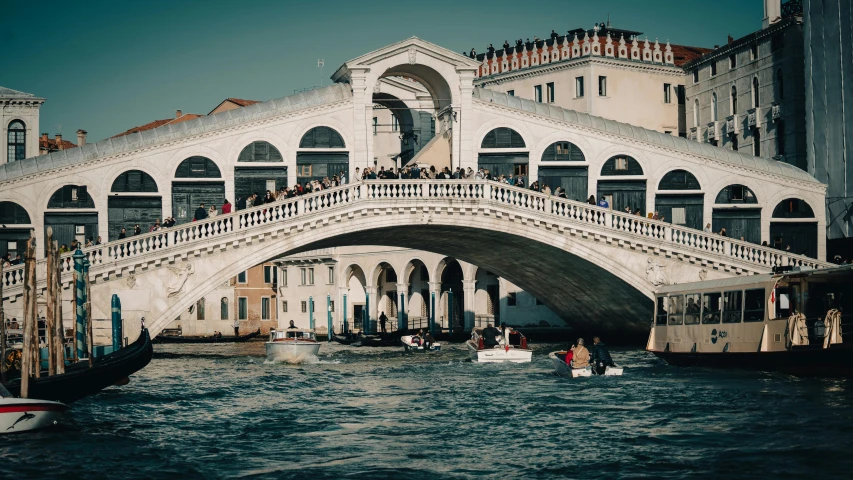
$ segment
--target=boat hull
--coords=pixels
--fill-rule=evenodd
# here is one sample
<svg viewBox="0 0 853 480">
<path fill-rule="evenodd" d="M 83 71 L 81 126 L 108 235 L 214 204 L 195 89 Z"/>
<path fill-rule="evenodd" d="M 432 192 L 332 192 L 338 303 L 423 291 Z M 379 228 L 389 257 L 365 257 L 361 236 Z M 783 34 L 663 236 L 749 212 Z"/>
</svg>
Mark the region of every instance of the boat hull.
<svg viewBox="0 0 853 480">
<path fill-rule="evenodd" d="M 438 352 L 441 350 L 441 345 L 437 343 L 432 343 L 428 349 L 427 349 L 420 345 L 414 344 L 406 340 L 411 337 L 401 337 L 401 342 L 404 347 L 404 352 L 419 352 L 423 353 Z"/>
<path fill-rule="evenodd" d="M 819 346 L 796 347 L 789 351 L 765 352 L 730 352 L 708 353 L 680 352 L 665 352 L 653 351 L 654 354 L 670 365 L 680 367 L 695 367 L 748 370 L 778 372 L 798 376 L 820 376 L 853 377 L 853 348 L 843 344 L 824 349 Z"/>
<path fill-rule="evenodd" d="M 133 343 L 115 352 L 100 358 L 96 358 L 93 367 L 89 368 L 87 360 L 66 366 L 66 373 L 60 375 L 48 376 L 44 375 L 38 379 L 30 378 L 28 398 L 55 401 L 67 404 L 97 393 L 110 386 L 117 384 L 148 365 L 153 356 L 153 347 L 147 329 L 143 329 L 138 339 Z M 5 384 L 4 385 L 14 397 L 20 396 L 20 377 Z"/>
<path fill-rule="evenodd" d="M 12 398 L 1 398 L 0 403 L 0 434 L 29 431 L 46 427 L 53 425 L 68 408 L 65 404 L 57 402 L 29 399 Z"/>
<path fill-rule="evenodd" d="M 529 363 L 532 359 L 532 350 L 512 347 L 508 349 L 502 347 L 487 349 L 479 349 L 469 340 L 466 344 L 469 351 L 469 357 L 473 362 L 482 363 Z"/>
<path fill-rule="evenodd" d="M 301 363 L 316 358 L 322 344 L 315 342 L 287 342 L 277 341 L 275 342 L 266 342 L 266 352 L 268 361 L 279 361 L 289 363 Z"/>
<path fill-rule="evenodd" d="M 217 338 L 213 337 L 167 336 L 159 336 L 154 339 L 154 343 L 175 344 L 201 344 L 224 343 L 239 343 L 249 341 L 259 336 L 261 332 L 259 327 L 256 331 L 248 334 L 235 337 L 233 336 L 225 336 Z"/>
</svg>

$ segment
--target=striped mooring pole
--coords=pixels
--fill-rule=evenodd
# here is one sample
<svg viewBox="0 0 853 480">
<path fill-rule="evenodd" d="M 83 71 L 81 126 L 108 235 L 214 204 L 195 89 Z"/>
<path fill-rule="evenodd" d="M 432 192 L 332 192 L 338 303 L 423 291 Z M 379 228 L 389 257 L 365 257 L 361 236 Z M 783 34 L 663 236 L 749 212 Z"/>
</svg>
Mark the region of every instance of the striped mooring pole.
<svg viewBox="0 0 853 480">
<path fill-rule="evenodd" d="M 327 325 L 328 331 L 327 338 L 328 342 L 332 342 L 333 332 L 333 323 L 331 307 L 331 300 L 330 295 L 327 295 Z"/>
<path fill-rule="evenodd" d="M 85 315 L 86 291 L 85 287 L 84 266 L 84 261 L 87 260 L 85 255 L 78 249 L 72 254 L 76 279 L 76 307 L 75 311 L 76 317 L 76 332 L 75 345 L 78 360 L 79 359 L 88 357 L 88 351 L 86 343 L 86 337 L 87 333 Z"/>
<path fill-rule="evenodd" d="M 112 335 L 112 340 L 113 352 L 118 351 L 122 345 L 123 329 L 121 313 L 121 302 L 119 297 L 117 294 L 113 294 L 111 300 Z"/>
</svg>

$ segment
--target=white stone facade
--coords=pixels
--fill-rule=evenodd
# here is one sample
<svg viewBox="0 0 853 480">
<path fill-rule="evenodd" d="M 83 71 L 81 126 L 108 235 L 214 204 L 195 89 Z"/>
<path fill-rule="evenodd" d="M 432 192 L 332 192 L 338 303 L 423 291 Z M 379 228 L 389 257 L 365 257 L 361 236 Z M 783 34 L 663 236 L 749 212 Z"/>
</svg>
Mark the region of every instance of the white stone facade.
<svg viewBox="0 0 853 480">
<path fill-rule="evenodd" d="M 31 94 L 0 87 L 0 165 L 8 163 L 8 130 L 10 123 L 17 120 L 23 123 L 25 127 L 26 158 L 37 156 L 39 152 L 39 122 L 40 108 L 46 99 L 37 97 Z"/>
</svg>

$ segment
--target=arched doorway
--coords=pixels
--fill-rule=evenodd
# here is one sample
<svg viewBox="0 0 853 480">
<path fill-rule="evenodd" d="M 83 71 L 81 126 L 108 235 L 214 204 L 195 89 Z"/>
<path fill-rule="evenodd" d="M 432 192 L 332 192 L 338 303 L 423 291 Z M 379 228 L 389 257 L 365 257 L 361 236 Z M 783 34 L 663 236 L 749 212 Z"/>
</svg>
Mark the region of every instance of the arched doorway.
<svg viewBox="0 0 853 480">
<path fill-rule="evenodd" d="M 237 159 L 238 165 L 234 167 L 234 185 L 235 205 L 242 205 L 241 199 L 244 199 L 253 194 L 258 194 L 262 199 L 266 191 L 277 192 L 288 185 L 287 171 L 282 154 L 276 147 L 265 141 L 254 141 L 244 147 Z"/>
<path fill-rule="evenodd" d="M 162 198 L 159 193 L 156 183 L 152 177 L 146 173 L 139 170 L 130 170 L 119 175 L 113 182 L 108 200 L 108 230 L 107 234 L 110 241 L 118 239 L 122 227 L 129 233 L 133 231 L 135 225 L 139 225 L 143 232 L 148 232 L 152 226 L 162 218 Z"/>
<path fill-rule="evenodd" d="M 181 162 L 176 170 L 175 177 L 172 183 L 172 215 L 178 224 L 192 222 L 196 210 L 203 204 L 205 209 L 215 206 L 218 210 L 225 201 L 225 188 L 220 169 L 211 159 L 200 156 L 192 156 Z"/>
<path fill-rule="evenodd" d="M 396 270 L 388 262 L 381 262 L 376 268 L 374 274 L 374 280 L 376 287 L 375 311 L 376 315 L 375 319 L 370 319 L 375 322 L 375 329 L 371 324 L 371 331 L 380 332 L 392 332 L 397 330 L 398 324 L 399 293 L 397 288 L 398 280 Z M 384 327 L 380 321 L 383 315 L 388 319 Z"/>
<path fill-rule="evenodd" d="M 89 239 L 94 243 L 99 239 L 98 224 L 98 212 L 95 208 L 95 204 L 85 185 L 66 185 L 55 191 L 48 201 L 47 210 L 44 215 L 45 238 L 47 238 L 46 231 L 48 227 L 52 227 L 54 238 L 60 247 L 64 245 L 70 248 L 73 240 L 77 241 L 82 248 Z"/>
<path fill-rule="evenodd" d="M 597 198 L 606 200 L 610 208 L 623 213 L 627 208 L 631 208 L 632 212 L 639 208 L 644 210 L 646 203 L 646 180 L 634 179 L 645 175 L 640 163 L 632 157 L 627 155 L 617 155 L 607 160 L 602 167 L 600 174 L 602 178 L 598 181 Z M 618 179 L 606 179 L 613 176 Z"/>
<path fill-rule="evenodd" d="M 405 277 L 405 281 L 407 285 L 406 305 L 405 306 L 407 328 L 411 330 L 428 329 L 430 313 L 432 308 L 431 301 L 430 284 L 429 286 L 430 278 L 429 271 L 424 262 L 419 259 L 412 259 L 407 265 L 405 270 L 407 273 Z"/>
<path fill-rule="evenodd" d="M 779 203 L 774 209 L 770 226 L 770 235 L 773 247 L 791 254 L 799 254 L 817 258 L 817 222 L 812 207 L 802 199 L 794 198 L 788 198 Z"/>
<path fill-rule="evenodd" d="M 311 129 L 301 137 L 297 154 L 297 163 L 296 182 L 302 184 L 316 180 L 322 181 L 327 176 L 330 180 L 336 175 L 342 175 L 349 179 L 349 156 L 344 139 L 335 129 L 327 126 L 318 126 Z"/>
<path fill-rule="evenodd" d="M 8 253 L 10 262 L 15 260 L 18 254 L 23 256 L 26 246 L 26 242 L 30 237 L 33 229 L 30 216 L 24 208 L 15 202 L 4 201 L 0 203 L 0 223 L 7 228 L 0 229 L 0 257 L 5 257 Z"/>
<path fill-rule="evenodd" d="M 722 228 L 726 228 L 727 236 L 736 239 L 743 237 L 745 241 L 757 244 L 761 243 L 761 212 L 756 195 L 750 188 L 739 184 L 733 184 L 727 186 L 718 193 L 715 200 L 715 206 L 712 212 L 712 230 L 719 233 Z"/>
<path fill-rule="evenodd" d="M 437 312 L 441 313 L 441 318 L 437 319 L 437 323 L 443 328 L 450 329 L 454 332 L 461 332 L 464 328 L 464 316 L 465 308 L 464 303 L 463 282 L 464 276 L 462 268 L 458 261 L 454 259 L 446 259 L 444 266 L 441 272 L 441 306 L 436 307 Z M 452 303 L 450 299 L 452 295 Z"/>
<path fill-rule="evenodd" d="M 357 264 L 352 264 L 345 268 L 343 274 L 343 288 L 345 289 L 343 293 L 343 320 L 336 330 L 346 333 L 360 331 L 364 330 L 364 320 L 366 312 L 366 296 L 367 278 L 361 266 Z"/>
<path fill-rule="evenodd" d="M 668 172 L 664 175 L 659 184 L 655 200 L 655 210 L 659 212 L 666 222 L 699 230 L 703 228 L 703 217 L 704 193 L 698 193 L 701 189 L 700 183 L 693 174 L 684 170 L 679 169 Z M 645 206 L 637 206 L 641 213 L 645 215 Z M 690 194 L 689 191 L 698 191 Z"/>
</svg>

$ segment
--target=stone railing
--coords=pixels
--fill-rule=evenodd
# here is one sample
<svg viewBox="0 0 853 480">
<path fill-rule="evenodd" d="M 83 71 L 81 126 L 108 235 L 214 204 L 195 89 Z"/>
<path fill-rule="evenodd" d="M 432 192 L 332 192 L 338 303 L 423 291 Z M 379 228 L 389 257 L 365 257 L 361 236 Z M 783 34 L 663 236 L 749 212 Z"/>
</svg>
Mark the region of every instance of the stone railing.
<svg viewBox="0 0 853 480">
<path fill-rule="evenodd" d="M 775 266 L 801 266 L 819 268 L 832 265 L 804 256 L 787 254 L 777 250 L 651 219 L 614 211 L 580 202 L 566 200 L 534 191 L 485 180 L 373 180 L 355 183 L 194 222 L 82 249 L 92 270 L 104 265 L 118 266 L 154 252 L 169 250 L 173 253 L 191 252 L 212 245 L 211 240 L 238 232 L 250 233 L 271 224 L 352 205 L 361 202 L 375 202 L 395 206 L 407 200 L 472 201 L 505 207 L 544 220 L 552 219 L 590 230 L 612 231 L 625 236 L 671 244 L 685 250 L 709 255 L 709 260 L 729 259 L 768 270 Z M 23 283 L 23 264 L 5 269 L 2 281 L 7 288 L 21 287 Z M 60 263 L 64 282 L 70 281 L 73 265 L 72 253 L 61 256 Z M 46 265 L 43 258 L 37 265 L 37 276 L 43 284 Z"/>
</svg>

